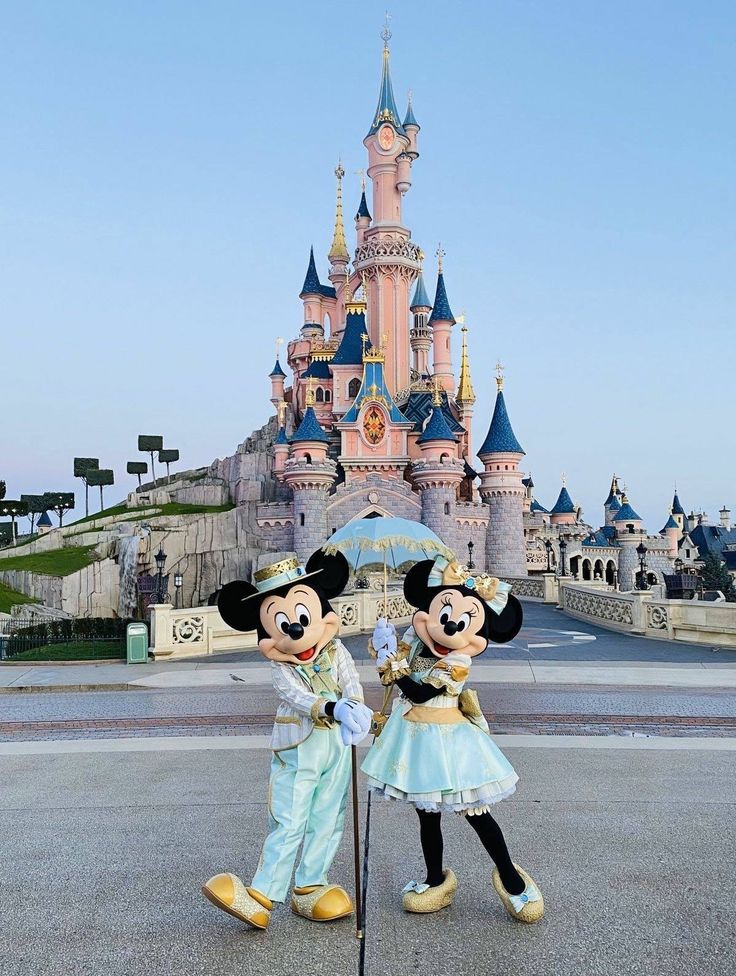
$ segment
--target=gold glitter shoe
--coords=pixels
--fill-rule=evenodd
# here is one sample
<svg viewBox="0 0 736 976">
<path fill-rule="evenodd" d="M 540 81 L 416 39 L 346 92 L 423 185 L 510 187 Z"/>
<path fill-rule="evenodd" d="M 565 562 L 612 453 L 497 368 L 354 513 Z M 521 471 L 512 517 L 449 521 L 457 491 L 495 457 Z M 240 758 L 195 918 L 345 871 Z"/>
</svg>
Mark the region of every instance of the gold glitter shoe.
<svg viewBox="0 0 736 976">
<path fill-rule="evenodd" d="M 292 890 L 291 907 L 292 912 L 310 920 L 321 922 L 331 921 L 352 915 L 354 908 L 351 898 L 344 889 L 336 885 L 320 885 L 318 886 L 296 887 Z"/>
<path fill-rule="evenodd" d="M 234 917 L 258 929 L 264 930 L 268 927 L 273 903 L 255 888 L 246 888 L 238 877 L 229 873 L 221 873 L 209 879 L 202 888 L 202 892 L 212 904 Z"/>
<path fill-rule="evenodd" d="M 526 884 L 524 891 L 518 895 L 510 895 L 504 887 L 497 868 L 493 868 L 492 881 L 494 887 L 509 915 L 515 920 L 530 924 L 538 922 L 544 916 L 544 902 L 541 892 L 530 875 L 517 864 L 513 865 Z"/>
<path fill-rule="evenodd" d="M 451 868 L 443 871 L 444 877 L 443 883 L 438 886 L 429 886 L 423 883 L 411 882 L 403 889 L 403 897 L 402 902 L 404 910 L 413 913 L 431 913 L 439 911 L 451 904 L 458 886 L 457 878 Z"/>
</svg>

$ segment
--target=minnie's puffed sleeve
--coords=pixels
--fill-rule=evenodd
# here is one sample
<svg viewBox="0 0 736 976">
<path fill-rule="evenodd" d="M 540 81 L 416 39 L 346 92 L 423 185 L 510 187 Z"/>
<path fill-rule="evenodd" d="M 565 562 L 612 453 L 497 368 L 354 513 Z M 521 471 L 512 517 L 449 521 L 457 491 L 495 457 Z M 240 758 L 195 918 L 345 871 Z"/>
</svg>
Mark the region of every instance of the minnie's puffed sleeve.
<svg viewBox="0 0 736 976">
<path fill-rule="evenodd" d="M 434 687 L 451 696 L 458 696 L 462 690 L 470 671 L 471 660 L 469 656 L 458 653 L 452 653 L 443 659 L 422 677 L 421 681 Z"/>
</svg>

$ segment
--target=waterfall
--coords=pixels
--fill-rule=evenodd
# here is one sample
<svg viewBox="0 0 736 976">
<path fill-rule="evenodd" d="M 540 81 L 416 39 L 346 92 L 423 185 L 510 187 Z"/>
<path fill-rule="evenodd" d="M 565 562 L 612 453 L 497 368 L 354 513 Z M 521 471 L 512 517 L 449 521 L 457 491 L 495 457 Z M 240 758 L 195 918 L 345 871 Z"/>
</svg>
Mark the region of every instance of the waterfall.
<svg viewBox="0 0 736 976">
<path fill-rule="evenodd" d="M 121 536 L 118 541 L 119 585 L 119 595 L 118 616 L 123 619 L 137 616 L 138 604 L 138 587 L 137 583 L 139 546 L 143 535 L 148 535 L 148 530 L 144 529 L 141 533 L 135 532 L 130 535 Z"/>
</svg>

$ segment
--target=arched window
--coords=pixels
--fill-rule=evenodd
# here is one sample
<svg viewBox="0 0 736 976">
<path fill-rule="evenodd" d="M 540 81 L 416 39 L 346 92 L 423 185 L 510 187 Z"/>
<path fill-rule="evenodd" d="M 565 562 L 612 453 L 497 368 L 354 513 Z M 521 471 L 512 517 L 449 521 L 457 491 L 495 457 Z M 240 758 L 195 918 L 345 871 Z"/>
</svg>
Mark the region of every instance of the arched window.
<svg viewBox="0 0 736 976">
<path fill-rule="evenodd" d="M 357 378 L 353 378 L 348 384 L 348 397 L 352 399 L 356 398 L 360 390 L 361 381 Z"/>
<path fill-rule="evenodd" d="M 311 464 L 312 462 L 311 454 L 307 452 L 305 452 L 304 458 L 307 463 Z"/>
<path fill-rule="evenodd" d="M 331 400 L 331 391 L 328 389 L 326 389 L 324 395 L 325 402 L 330 402 Z"/>
<path fill-rule="evenodd" d="M 323 388 L 318 387 L 316 391 L 316 402 L 320 403 L 324 402 L 325 396 Z"/>
</svg>

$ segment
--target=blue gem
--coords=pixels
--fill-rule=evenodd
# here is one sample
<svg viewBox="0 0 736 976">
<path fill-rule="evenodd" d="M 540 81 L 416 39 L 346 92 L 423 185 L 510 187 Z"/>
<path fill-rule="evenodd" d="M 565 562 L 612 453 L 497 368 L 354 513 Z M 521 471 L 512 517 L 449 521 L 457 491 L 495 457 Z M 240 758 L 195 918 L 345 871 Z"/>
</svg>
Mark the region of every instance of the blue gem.
<svg viewBox="0 0 736 976">
<path fill-rule="evenodd" d="M 526 893 L 522 893 L 522 894 L 520 897 L 523 902 L 528 902 L 528 896 Z"/>
<path fill-rule="evenodd" d="M 317 663 L 316 665 L 314 665 L 313 669 L 315 673 L 319 673 L 320 671 L 320 667 Z"/>
<path fill-rule="evenodd" d="M 476 584 L 476 580 L 472 577 L 470 577 L 466 580 L 465 584 L 466 588 L 470 589 L 474 589 Z"/>
</svg>

